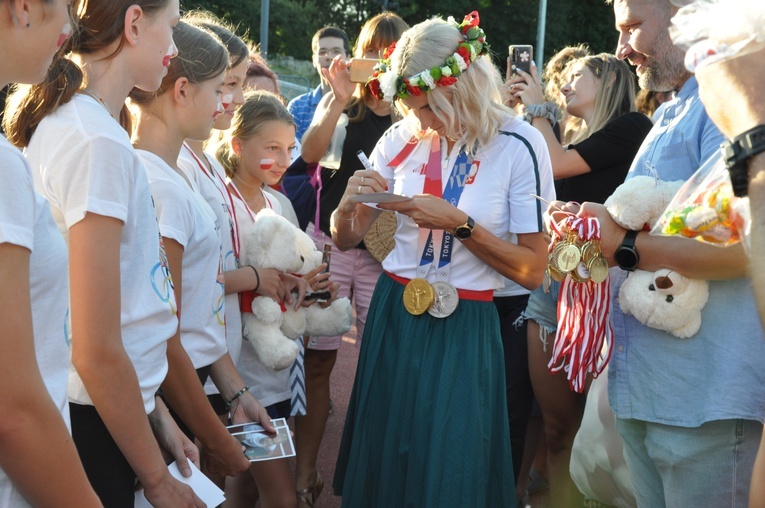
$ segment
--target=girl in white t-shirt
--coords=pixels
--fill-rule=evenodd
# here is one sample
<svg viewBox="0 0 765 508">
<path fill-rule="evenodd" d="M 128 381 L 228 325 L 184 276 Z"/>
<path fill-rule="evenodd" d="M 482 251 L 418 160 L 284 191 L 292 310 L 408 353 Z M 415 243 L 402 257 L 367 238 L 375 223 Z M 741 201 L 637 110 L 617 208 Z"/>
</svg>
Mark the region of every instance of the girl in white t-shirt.
<svg viewBox="0 0 765 508">
<path fill-rule="evenodd" d="M 43 506 L 96 507 L 101 505 L 89 483 L 69 434 L 69 414 L 66 393 L 69 367 L 67 330 L 68 294 L 66 245 L 52 218 L 48 204 L 34 189 L 30 167 L 21 152 L 0 136 L 0 260 L 0 320 L 3 324 L 0 334 L 0 432 L 0 508 Z M 31 2 L 27 4 L 14 0 L 0 0 L 0 89 L 11 83 L 37 83 L 43 79 L 55 53 L 68 37 L 71 27 L 67 0 Z M 41 466 L 52 461 L 61 469 L 41 484 L 39 480 Z"/>
<path fill-rule="evenodd" d="M 225 72 L 228 66 L 228 53 L 220 41 L 209 32 L 181 21 L 173 30 L 179 57 L 171 63 L 158 91 L 151 93 L 134 89 L 130 96 L 138 113 L 134 137 L 134 145 L 146 167 L 155 201 L 160 231 L 167 253 L 180 315 L 180 341 L 188 356 L 168 356 L 170 367 L 163 389 L 166 396 L 174 396 L 170 403 L 189 434 L 198 437 L 204 446 L 204 451 L 212 450 L 225 467 L 210 468 L 213 472 L 230 474 L 240 472 L 249 466 L 237 442 L 227 431 L 208 402 L 203 387 L 213 365 L 221 361 L 232 364 L 226 352 L 224 286 L 218 221 L 216 215 L 200 193 L 198 185 L 178 167 L 177 161 L 184 139 L 206 138 L 210 134 L 214 118 L 222 112 L 221 98 Z M 222 387 L 230 408 L 242 408 L 249 421 L 258 421 L 270 428 L 270 421 L 263 407 L 248 393 L 249 389 L 234 370 Z M 196 372 L 189 368 L 190 359 Z"/>
<path fill-rule="evenodd" d="M 172 28 L 179 18 L 178 0 L 90 1 L 80 6 L 81 26 L 53 61 L 46 83 L 11 97 L 12 119 L 8 137 L 18 146 L 26 146 L 37 190 L 50 201 L 53 216 L 68 242 L 72 365 L 68 388 L 73 438 L 91 484 L 105 506 L 133 507 L 136 478 L 155 507 L 202 506 L 191 489 L 170 475 L 156 440 L 179 461 L 181 470 L 190 475 L 187 457 L 198 462 L 198 450 L 179 430 L 155 396 L 167 370 L 166 343 L 176 330 L 175 301 L 159 234 L 146 174 L 119 119 L 129 118 L 123 108 L 126 95 L 135 86 L 150 90 L 156 89 L 173 54 Z M 48 20 L 44 16 L 28 20 L 30 24 Z M 60 492 L 59 503 L 68 496 Z M 16 41 L 5 48 L 21 46 Z M 72 53 L 73 61 L 62 57 Z"/>
<path fill-rule="evenodd" d="M 235 215 L 240 231 L 247 231 L 253 223 L 255 215 L 264 208 L 270 208 L 281 214 L 281 206 L 278 200 L 265 190 L 265 186 L 277 184 L 291 162 L 290 154 L 295 142 L 295 125 L 292 116 L 276 95 L 263 91 L 248 93 L 243 104 L 235 113 L 231 128 L 227 131 L 216 152 L 217 157 L 229 177 L 228 187 L 234 197 Z M 272 417 L 289 417 L 290 408 L 289 369 L 274 372 L 263 365 L 248 342 L 244 342 L 237 367 L 242 376 L 256 391 L 256 396 L 267 406 Z M 258 493 L 264 506 L 281 506 L 296 502 L 295 485 L 287 463 L 283 461 L 254 462 L 250 470 L 257 486 Z M 321 265 L 303 277 L 315 292 L 328 288 L 336 294 L 339 285 L 330 282 L 328 273 L 318 275 L 325 265 Z M 247 497 L 249 478 L 239 476 L 227 491 L 234 498 L 241 499 Z"/>
</svg>

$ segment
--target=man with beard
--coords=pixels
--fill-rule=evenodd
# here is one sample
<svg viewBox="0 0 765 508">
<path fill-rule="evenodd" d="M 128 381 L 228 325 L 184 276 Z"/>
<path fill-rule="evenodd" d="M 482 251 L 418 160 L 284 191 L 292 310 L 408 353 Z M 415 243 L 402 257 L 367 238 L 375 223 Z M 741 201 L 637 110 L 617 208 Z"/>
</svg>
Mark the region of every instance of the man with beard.
<svg viewBox="0 0 765 508">
<path fill-rule="evenodd" d="M 611 265 L 622 269 L 611 269 L 612 297 L 611 320 L 615 336 L 609 376 L 609 400 L 617 419 L 617 428 L 624 440 L 624 450 L 639 506 L 653 507 L 670 506 L 746 506 L 752 469 L 765 417 L 765 368 L 765 341 L 755 306 L 751 279 L 747 278 L 747 257 L 741 245 L 723 249 L 683 238 L 652 236 L 647 232 L 627 231 L 616 224 L 603 206 L 584 203 L 578 215 L 598 217 L 601 226 L 603 253 Z M 664 181 L 687 180 L 708 158 L 717 152 L 724 137 L 709 119 L 699 98 L 696 78 L 683 68 L 684 53 L 672 44 L 668 30 L 671 17 L 677 10 L 669 0 L 613 0 L 619 42 L 616 55 L 635 65 L 641 87 L 655 91 L 673 91 L 677 93 L 646 138 L 635 159 L 626 179 L 645 174 Z M 653 271 L 664 267 L 689 277 L 709 280 L 709 300 L 702 312 L 702 326 L 695 336 L 685 340 L 641 324 L 632 316 L 623 314 L 618 303 L 619 289 L 629 272 L 637 268 Z"/>
</svg>

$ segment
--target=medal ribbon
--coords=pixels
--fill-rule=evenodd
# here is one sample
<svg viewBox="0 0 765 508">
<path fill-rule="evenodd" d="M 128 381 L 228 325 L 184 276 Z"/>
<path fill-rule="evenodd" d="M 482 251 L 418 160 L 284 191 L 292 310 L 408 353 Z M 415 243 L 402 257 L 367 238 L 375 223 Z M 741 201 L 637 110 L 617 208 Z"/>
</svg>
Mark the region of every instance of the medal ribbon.
<svg viewBox="0 0 765 508">
<path fill-rule="evenodd" d="M 444 199 L 456 207 L 459 203 L 472 162 L 472 157 L 468 157 L 464 147 L 460 151 L 455 161 L 445 189 L 443 189 L 441 174 L 441 145 L 439 136 L 434 135 L 431 141 L 431 150 L 426 169 L 423 193 Z M 420 231 L 420 249 L 422 253 L 417 272 L 419 277 L 426 278 L 431 265 L 434 261 L 435 248 L 433 238 L 433 230 L 429 230 L 425 236 L 425 230 Z M 447 231 L 443 231 L 436 279 L 449 281 L 453 240 L 453 235 Z M 426 235 L 424 245 L 422 241 Z"/>
<path fill-rule="evenodd" d="M 203 174 L 207 176 L 213 183 L 222 196 L 227 208 L 229 211 L 229 225 L 236 266 L 240 267 L 240 259 L 239 255 L 240 251 L 239 226 L 236 217 L 236 211 L 231 192 L 225 181 L 218 172 L 213 169 L 209 170 L 206 166 L 188 145 L 184 141 L 183 146 L 193 157 Z"/>
<path fill-rule="evenodd" d="M 610 311 L 610 281 L 608 277 L 601 285 L 589 280 L 583 283 L 577 282 L 568 275 L 561 284 L 557 310 L 558 325 L 551 359 L 547 368 L 552 372 L 565 371 L 571 388 L 578 393 L 583 392 L 587 374 L 591 373 L 595 379 L 604 369 L 611 357 L 613 333 L 609 319 Z M 599 221 L 595 218 L 581 218 L 570 214 L 558 223 L 551 217 L 549 226 L 554 238 L 561 239 L 567 236 L 566 232 L 575 231 L 579 240 L 600 240 Z"/>
</svg>

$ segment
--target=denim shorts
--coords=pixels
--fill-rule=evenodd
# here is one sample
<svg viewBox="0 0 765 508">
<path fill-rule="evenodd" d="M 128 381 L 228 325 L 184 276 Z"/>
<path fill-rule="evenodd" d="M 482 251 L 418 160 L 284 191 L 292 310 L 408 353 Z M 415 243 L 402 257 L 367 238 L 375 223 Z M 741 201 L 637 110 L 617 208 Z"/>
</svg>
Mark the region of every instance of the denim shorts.
<svg viewBox="0 0 765 508">
<path fill-rule="evenodd" d="M 546 336 L 552 334 L 554 335 L 557 329 L 557 305 L 560 288 L 560 283 L 553 280 L 549 288 L 549 292 L 545 292 L 542 285 L 531 292 L 526 309 L 520 316 L 524 319 L 531 319 L 538 323 L 540 327 L 540 334 Z"/>
</svg>

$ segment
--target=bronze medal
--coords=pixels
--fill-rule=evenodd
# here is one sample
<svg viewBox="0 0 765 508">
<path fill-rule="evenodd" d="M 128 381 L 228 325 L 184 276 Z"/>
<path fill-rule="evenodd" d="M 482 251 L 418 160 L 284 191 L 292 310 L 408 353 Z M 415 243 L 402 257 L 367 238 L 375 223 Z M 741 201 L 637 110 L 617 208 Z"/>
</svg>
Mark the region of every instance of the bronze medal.
<svg viewBox="0 0 765 508">
<path fill-rule="evenodd" d="M 415 278 L 407 283 L 403 295 L 403 302 L 406 309 L 411 315 L 420 315 L 426 312 L 434 302 L 434 289 L 425 279 L 419 278 Z"/>
<path fill-rule="evenodd" d="M 592 259 L 588 265 L 590 276 L 592 281 L 599 284 L 603 282 L 607 279 L 609 273 L 609 269 L 608 264 L 604 257 L 599 253 L 596 257 Z"/>
<path fill-rule="evenodd" d="M 459 301 L 459 295 L 457 289 L 449 283 L 444 281 L 437 281 L 432 284 L 434 292 L 434 299 L 432 305 L 428 308 L 428 313 L 433 316 L 439 318 L 445 318 L 452 314 L 457 308 Z"/>
</svg>

